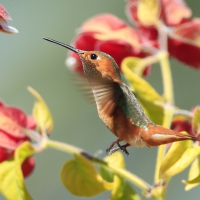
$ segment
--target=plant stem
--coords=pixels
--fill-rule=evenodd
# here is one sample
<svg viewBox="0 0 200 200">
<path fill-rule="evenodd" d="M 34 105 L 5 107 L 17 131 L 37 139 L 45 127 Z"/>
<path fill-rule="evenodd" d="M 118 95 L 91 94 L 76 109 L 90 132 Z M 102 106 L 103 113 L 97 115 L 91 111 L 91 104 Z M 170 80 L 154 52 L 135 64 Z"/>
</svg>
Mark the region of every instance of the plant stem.
<svg viewBox="0 0 200 200">
<path fill-rule="evenodd" d="M 159 53 L 158 58 L 160 62 L 161 68 L 162 76 L 164 91 L 164 96 L 163 94 L 164 102 L 164 117 L 163 126 L 167 128 L 170 128 L 174 111 L 174 103 L 173 86 L 171 72 L 168 57 L 168 53 L 164 51 L 160 52 L 162 53 Z M 154 178 L 155 184 L 162 184 L 163 180 L 159 178 L 159 172 L 161 164 L 165 154 L 165 149 L 166 145 L 162 145 L 158 147 L 157 160 L 156 165 L 155 174 Z M 163 193 L 163 197 L 164 199 L 164 195 Z"/>
<path fill-rule="evenodd" d="M 62 151 L 67 152 L 74 154 L 81 154 L 86 152 L 83 149 L 76 147 L 75 146 L 60 142 L 51 140 L 47 139 L 49 140 L 46 140 L 44 145 L 47 147 L 51 147 Z"/>
<path fill-rule="evenodd" d="M 159 183 L 163 182 L 159 177 L 159 172 L 161 164 L 165 154 L 166 145 L 160 145 L 158 148 L 157 159 L 155 173 L 154 180 L 155 184 L 159 184 Z M 169 128 L 171 124 L 172 119 L 174 111 L 174 107 L 170 106 L 165 106 L 164 109 L 165 114 L 164 112 L 164 114 L 165 118 L 164 116 L 163 126 Z"/>
<path fill-rule="evenodd" d="M 152 186 L 147 183 L 146 182 L 135 175 L 126 170 L 115 166 L 99 158 L 93 156 L 88 153 L 82 149 L 79 148 L 68 144 L 50 140 L 46 140 L 44 143 L 44 146 L 47 147 L 51 147 L 62 151 L 67 152 L 74 154 L 78 154 L 83 156 L 88 159 L 94 163 L 108 168 L 111 169 L 117 174 L 124 177 L 129 180 L 139 188 L 148 192 L 151 190 Z"/>
<path fill-rule="evenodd" d="M 158 148 L 157 157 L 155 170 L 154 179 L 154 184 L 159 184 L 161 181 L 159 177 L 159 173 L 161 164 L 165 154 L 165 145 L 160 145 Z"/>
<path fill-rule="evenodd" d="M 96 158 L 95 158 L 91 161 L 95 162 L 95 163 L 103 166 L 113 170 L 113 171 L 119 175 L 124 177 L 125 178 L 129 180 L 138 187 L 144 190 L 149 192 L 151 190 L 152 186 L 147 183 L 143 180 L 137 176 L 122 168 L 116 167 L 116 166 L 109 163 L 102 163 L 100 159 Z"/>
<path fill-rule="evenodd" d="M 163 51 L 164 52 L 159 53 L 158 58 L 160 62 L 161 68 L 162 76 L 164 91 L 164 96 L 163 94 L 164 100 L 167 104 L 172 105 L 174 104 L 173 85 L 171 72 L 168 58 L 168 53 Z"/>
</svg>

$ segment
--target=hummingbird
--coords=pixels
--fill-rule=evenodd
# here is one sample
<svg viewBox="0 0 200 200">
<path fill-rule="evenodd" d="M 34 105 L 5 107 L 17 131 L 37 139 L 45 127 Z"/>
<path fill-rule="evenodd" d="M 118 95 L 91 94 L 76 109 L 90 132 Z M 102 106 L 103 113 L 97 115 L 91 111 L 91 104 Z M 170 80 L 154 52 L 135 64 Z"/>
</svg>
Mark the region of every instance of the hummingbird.
<svg viewBox="0 0 200 200">
<path fill-rule="evenodd" d="M 78 54 L 82 62 L 85 77 L 89 83 L 96 105 L 99 116 L 106 126 L 118 139 L 112 142 L 106 151 L 109 155 L 119 150 L 121 150 L 128 155 L 127 147 L 134 146 L 145 146 L 149 147 L 153 146 L 157 146 L 177 141 L 188 140 L 199 141 L 200 139 L 190 135 L 186 135 L 172 130 L 156 124 L 151 121 L 145 113 L 135 95 L 126 84 L 122 81 L 118 65 L 112 57 L 104 52 L 96 51 L 86 51 L 77 49 L 71 46 L 54 40 L 49 38 L 43 38 L 43 39 L 60 45 Z M 120 142 L 125 142 L 125 144 L 121 146 Z M 113 148 L 116 144 L 117 148 Z"/>
</svg>

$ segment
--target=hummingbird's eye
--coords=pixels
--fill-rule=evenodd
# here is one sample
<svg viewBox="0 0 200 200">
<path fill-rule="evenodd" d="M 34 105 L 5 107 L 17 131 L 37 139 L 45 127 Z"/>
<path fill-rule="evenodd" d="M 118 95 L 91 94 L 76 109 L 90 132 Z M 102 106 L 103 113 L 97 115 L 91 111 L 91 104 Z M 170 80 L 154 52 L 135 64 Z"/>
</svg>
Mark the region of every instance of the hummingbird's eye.
<svg viewBox="0 0 200 200">
<path fill-rule="evenodd" d="M 95 54 L 91 54 L 90 57 L 92 60 L 95 60 L 99 57 Z"/>
</svg>

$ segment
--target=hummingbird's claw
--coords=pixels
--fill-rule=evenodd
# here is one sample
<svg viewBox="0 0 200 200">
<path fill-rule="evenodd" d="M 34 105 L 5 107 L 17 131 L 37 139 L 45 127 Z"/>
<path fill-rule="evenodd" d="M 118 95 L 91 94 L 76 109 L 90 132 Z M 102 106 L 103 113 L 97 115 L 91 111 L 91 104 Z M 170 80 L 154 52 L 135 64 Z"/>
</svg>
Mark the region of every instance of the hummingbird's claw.
<svg viewBox="0 0 200 200">
<path fill-rule="evenodd" d="M 119 150 L 121 150 L 127 155 L 129 155 L 129 153 L 126 148 L 131 145 L 127 143 L 124 145 L 120 145 L 119 142 L 116 142 L 117 141 L 113 142 L 110 146 L 106 151 L 107 154 L 110 155 L 115 152 Z M 112 149 L 112 147 L 113 147 L 115 143 L 117 143 L 118 147 Z"/>
<path fill-rule="evenodd" d="M 117 144 L 119 148 L 120 149 L 127 155 L 129 155 L 129 153 L 126 148 L 131 145 L 128 144 L 127 142 L 126 144 L 121 146 L 118 142 Z"/>
<path fill-rule="evenodd" d="M 120 149 L 118 149 L 113 152 L 112 149 L 115 144 L 120 142 L 122 140 L 118 139 L 117 140 L 112 142 L 108 148 L 106 150 L 107 155 L 109 155 L 113 153 L 118 150 Z M 115 149 L 116 149 L 116 148 L 115 147 Z"/>
<path fill-rule="evenodd" d="M 107 154 L 110 155 L 121 149 L 120 147 L 118 147 L 111 149 L 107 149 Z"/>
</svg>

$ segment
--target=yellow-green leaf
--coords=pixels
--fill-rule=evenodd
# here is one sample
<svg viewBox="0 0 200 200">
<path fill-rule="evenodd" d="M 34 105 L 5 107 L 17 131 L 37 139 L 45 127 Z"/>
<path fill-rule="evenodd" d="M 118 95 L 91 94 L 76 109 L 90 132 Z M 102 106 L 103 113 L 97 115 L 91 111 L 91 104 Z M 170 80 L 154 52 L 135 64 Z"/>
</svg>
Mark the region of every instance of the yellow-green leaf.
<svg viewBox="0 0 200 200">
<path fill-rule="evenodd" d="M 5 197 L 10 200 L 32 200 L 32 199 L 27 190 L 25 184 L 24 179 L 21 168 L 21 165 L 25 159 L 33 155 L 34 154 L 34 150 L 29 142 L 25 142 L 19 146 L 15 152 L 14 159 L 7 160 L 1 163 L 0 164 L 0 190 Z"/>
<path fill-rule="evenodd" d="M 136 193 L 134 190 L 126 180 L 126 179 L 123 178 L 117 175 L 111 170 L 108 168 L 101 166 L 100 169 L 101 176 L 107 181 L 113 183 L 113 187 L 110 198 L 109 200 L 122 200 L 126 199 L 127 200 L 139 200 L 140 198 Z M 125 164 L 123 154 L 120 152 L 115 152 L 114 154 L 107 156 L 103 159 L 108 163 L 114 165 L 117 167 L 121 168 L 125 168 Z"/>
<path fill-rule="evenodd" d="M 113 154 L 105 157 L 104 160 L 109 163 L 121 168 L 125 168 L 125 163 L 123 155 L 121 152 L 116 152 Z"/>
<path fill-rule="evenodd" d="M 108 200 L 140 200 L 140 197 L 139 196 L 130 185 L 125 179 L 118 177 L 120 176 L 115 175 L 114 178 L 114 187 L 111 193 L 110 199 Z"/>
<path fill-rule="evenodd" d="M 200 134 L 200 108 L 198 107 L 197 107 L 194 112 L 194 115 L 192 121 L 192 127 L 194 131 L 196 134 Z"/>
<path fill-rule="evenodd" d="M 138 1 L 138 6 L 137 15 L 139 20 L 142 25 L 146 26 L 150 26 L 158 24 L 159 20 L 159 17 L 161 8 L 160 4 L 158 0 L 142 0 Z"/>
<path fill-rule="evenodd" d="M 122 70 L 125 76 L 125 77 L 129 82 L 129 86 L 134 92 L 136 96 L 143 108 L 145 112 L 148 116 L 154 123 L 162 125 L 164 116 L 164 111 L 163 106 L 161 106 L 163 102 L 163 99 L 155 90 L 150 84 L 137 74 L 135 73 L 137 66 L 137 60 L 140 64 L 140 61 L 136 58 L 132 57 L 128 57 L 123 60 L 121 67 L 122 65 Z"/>
<path fill-rule="evenodd" d="M 182 171 L 191 164 L 191 163 L 195 158 L 197 156 L 200 154 L 200 147 L 198 146 L 192 146 L 192 142 L 190 141 L 182 141 L 180 142 L 174 142 L 167 153 L 165 158 L 163 160 L 160 170 L 160 178 L 164 178 L 171 177 L 181 172 Z"/>
<path fill-rule="evenodd" d="M 197 159 L 195 159 L 190 168 L 190 169 L 188 177 L 188 181 L 184 180 L 183 179 L 183 183 L 188 184 L 185 186 L 185 190 L 187 191 L 199 185 L 200 183 L 200 156 L 198 156 Z"/>
<path fill-rule="evenodd" d="M 113 184 L 105 181 L 102 178 L 98 173 L 96 169 L 91 162 L 82 156 L 78 155 L 75 154 L 75 159 L 72 159 L 66 162 L 63 166 L 61 172 L 61 179 L 65 187 L 73 194 L 77 196 L 79 196 L 90 197 L 98 194 L 106 190 L 109 190 L 113 188 Z"/>
<path fill-rule="evenodd" d="M 52 116 L 48 107 L 45 102 L 39 94 L 39 93 L 32 88 L 30 87 L 28 87 L 28 89 L 36 99 L 36 101 L 33 110 L 33 115 L 36 120 L 37 124 L 41 131 L 45 131 L 44 130 L 48 133 L 50 133 L 52 131 L 53 127 L 53 121 Z"/>
<path fill-rule="evenodd" d="M 124 158 L 121 152 L 115 152 L 114 154 L 107 156 L 104 158 L 105 161 L 114 165 L 121 168 L 125 168 L 125 165 Z M 100 169 L 100 173 L 101 175 L 106 181 L 113 182 L 113 179 L 114 175 L 113 171 L 105 167 L 101 166 Z"/>
</svg>

